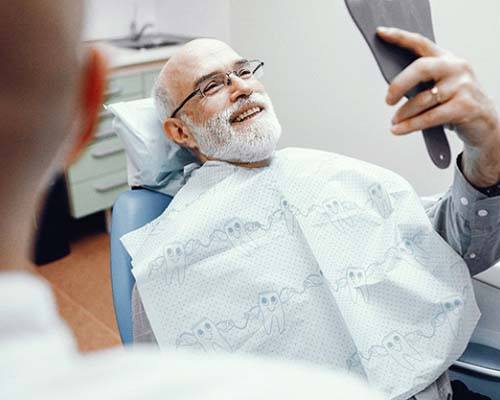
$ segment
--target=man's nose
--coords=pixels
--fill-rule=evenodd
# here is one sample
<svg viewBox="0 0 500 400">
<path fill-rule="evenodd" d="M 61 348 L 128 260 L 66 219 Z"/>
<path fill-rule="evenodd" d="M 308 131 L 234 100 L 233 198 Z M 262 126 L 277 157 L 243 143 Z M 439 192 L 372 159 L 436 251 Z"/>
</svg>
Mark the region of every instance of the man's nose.
<svg viewBox="0 0 500 400">
<path fill-rule="evenodd" d="M 230 76 L 231 84 L 229 85 L 230 95 L 230 101 L 233 103 L 237 101 L 238 99 L 243 98 L 249 97 L 253 92 L 251 80 L 242 79 L 236 76 Z"/>
</svg>

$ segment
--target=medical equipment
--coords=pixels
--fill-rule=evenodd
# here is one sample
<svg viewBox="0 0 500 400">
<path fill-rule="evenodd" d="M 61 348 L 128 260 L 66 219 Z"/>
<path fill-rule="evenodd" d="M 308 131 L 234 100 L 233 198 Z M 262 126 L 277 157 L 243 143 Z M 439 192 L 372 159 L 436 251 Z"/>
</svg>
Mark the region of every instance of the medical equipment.
<svg viewBox="0 0 500 400">
<path fill-rule="evenodd" d="M 344 0 L 354 21 L 364 37 L 372 52 L 385 79 L 389 83 L 404 69 L 417 58 L 414 54 L 407 50 L 385 42 L 376 35 L 376 28 L 380 26 L 395 27 L 409 31 L 419 33 L 434 41 L 434 35 L 429 0 Z M 423 130 L 423 135 L 428 152 L 435 165 L 443 169 L 450 165 L 451 153 L 449 144 L 442 126 L 438 126 Z M 435 84 L 429 82 L 420 84 L 405 95 L 411 99 L 420 92 L 432 88 Z"/>
</svg>

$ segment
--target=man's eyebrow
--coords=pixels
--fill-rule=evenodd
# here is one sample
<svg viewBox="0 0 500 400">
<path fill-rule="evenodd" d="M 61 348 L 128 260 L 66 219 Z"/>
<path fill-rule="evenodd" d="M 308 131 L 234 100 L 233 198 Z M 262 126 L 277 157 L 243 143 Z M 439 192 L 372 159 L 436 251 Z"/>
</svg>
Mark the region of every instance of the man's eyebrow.
<svg viewBox="0 0 500 400">
<path fill-rule="evenodd" d="M 221 70 L 217 70 L 206 74 L 202 76 L 196 80 L 193 86 L 193 89 L 196 89 L 201 82 L 212 77 L 221 73 L 222 72 Z M 249 61 L 246 59 L 241 59 L 236 61 L 232 64 L 233 68 L 237 67 L 244 64 Z"/>
<path fill-rule="evenodd" d="M 240 59 L 233 63 L 233 67 L 239 66 L 248 62 L 248 60 L 246 59 Z"/>
</svg>

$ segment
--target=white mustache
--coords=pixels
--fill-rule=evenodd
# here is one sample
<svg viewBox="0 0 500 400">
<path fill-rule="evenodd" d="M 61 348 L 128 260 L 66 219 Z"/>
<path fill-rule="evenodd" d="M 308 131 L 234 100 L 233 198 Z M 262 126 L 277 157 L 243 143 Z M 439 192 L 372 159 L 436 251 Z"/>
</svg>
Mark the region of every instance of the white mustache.
<svg viewBox="0 0 500 400">
<path fill-rule="evenodd" d="M 259 93 L 252 93 L 251 95 L 245 98 L 241 98 L 237 100 L 237 102 L 231 105 L 218 115 L 219 119 L 224 119 L 229 122 L 232 115 L 243 107 L 253 105 L 262 105 L 264 109 L 268 109 L 270 104 L 268 97 L 263 95 Z"/>
</svg>

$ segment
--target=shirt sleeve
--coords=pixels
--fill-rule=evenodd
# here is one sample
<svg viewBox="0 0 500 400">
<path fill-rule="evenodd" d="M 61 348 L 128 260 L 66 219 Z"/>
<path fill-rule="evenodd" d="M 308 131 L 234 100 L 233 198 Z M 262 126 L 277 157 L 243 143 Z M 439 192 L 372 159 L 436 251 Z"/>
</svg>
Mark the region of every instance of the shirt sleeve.
<svg viewBox="0 0 500 400">
<path fill-rule="evenodd" d="M 421 198 L 422 202 L 434 228 L 448 243 L 456 252 L 462 256 L 470 271 L 471 275 L 476 275 L 494 265 L 500 258 L 500 196 L 489 197 L 475 189 L 467 180 L 455 162 L 455 167 L 453 184 L 445 194 Z"/>
</svg>

